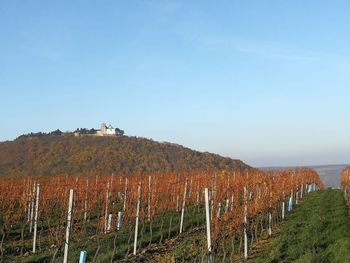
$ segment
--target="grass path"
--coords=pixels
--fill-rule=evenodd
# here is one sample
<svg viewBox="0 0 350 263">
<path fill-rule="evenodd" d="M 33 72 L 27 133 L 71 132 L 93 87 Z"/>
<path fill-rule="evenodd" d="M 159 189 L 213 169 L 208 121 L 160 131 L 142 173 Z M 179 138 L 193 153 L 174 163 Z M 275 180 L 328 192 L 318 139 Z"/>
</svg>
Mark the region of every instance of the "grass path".
<svg viewBox="0 0 350 263">
<path fill-rule="evenodd" d="M 262 255 L 255 259 L 255 262 L 263 263 L 264 262 L 330 262 L 350 262 L 350 231 L 347 206 L 340 190 L 324 190 L 310 194 L 301 206 L 299 206 L 282 227 L 280 234 L 276 239 L 274 239 L 271 245 Z"/>
<path fill-rule="evenodd" d="M 289 216 L 287 220 L 281 224 L 274 226 L 272 237 L 268 237 L 267 233 L 260 237 L 259 241 L 253 244 L 249 249 L 249 257 L 247 263 L 287 262 L 304 263 L 335 263 L 339 262 L 350 263 L 350 237 L 349 214 L 347 206 L 340 190 L 322 190 L 308 195 L 298 207 Z M 148 262 L 174 262 L 174 257 L 176 262 L 190 262 L 186 256 L 195 253 L 197 247 L 203 247 L 206 245 L 205 236 L 205 230 L 194 232 L 172 241 L 151 251 L 145 252 L 143 259 L 148 259 Z M 237 256 L 233 259 L 226 258 L 225 262 L 243 262 L 242 257 Z M 191 259 L 191 262 L 206 262 L 206 258 L 196 256 L 195 260 Z"/>
</svg>

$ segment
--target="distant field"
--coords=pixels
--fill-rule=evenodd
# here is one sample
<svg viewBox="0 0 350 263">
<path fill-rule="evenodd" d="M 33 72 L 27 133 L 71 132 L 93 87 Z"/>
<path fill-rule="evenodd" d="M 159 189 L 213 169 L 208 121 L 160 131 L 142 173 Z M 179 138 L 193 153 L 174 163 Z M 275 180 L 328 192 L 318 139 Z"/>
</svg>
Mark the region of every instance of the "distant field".
<svg viewBox="0 0 350 263">
<path fill-rule="evenodd" d="M 338 188 L 340 187 L 340 179 L 341 171 L 348 165 L 325 165 L 323 166 L 312 166 L 308 167 L 311 168 L 315 170 L 319 175 L 321 179 L 327 187 Z"/>
<path fill-rule="evenodd" d="M 341 171 L 348 165 L 344 164 L 338 164 L 334 165 L 329 165 L 309 166 L 304 166 L 313 169 L 318 173 L 321 179 L 325 185 L 326 187 L 339 188 L 340 186 L 340 179 Z M 296 168 L 294 167 L 261 167 L 260 169 L 264 170 L 268 170 L 270 169 L 275 170 L 291 168 Z"/>
</svg>

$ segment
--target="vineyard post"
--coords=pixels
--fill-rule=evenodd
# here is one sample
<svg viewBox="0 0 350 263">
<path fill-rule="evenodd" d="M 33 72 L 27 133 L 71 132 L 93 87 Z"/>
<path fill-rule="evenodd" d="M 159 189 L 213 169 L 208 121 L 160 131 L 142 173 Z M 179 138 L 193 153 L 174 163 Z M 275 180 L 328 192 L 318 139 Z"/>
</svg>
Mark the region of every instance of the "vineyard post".
<svg viewBox="0 0 350 263">
<path fill-rule="evenodd" d="M 188 195 L 190 199 L 191 198 L 192 192 L 192 181 L 193 179 L 191 175 L 190 186 Z"/>
<path fill-rule="evenodd" d="M 33 253 L 37 252 L 36 251 L 36 247 L 37 231 L 38 211 L 39 201 L 40 185 L 41 184 L 36 184 L 36 192 L 35 209 L 34 225 L 34 229 L 33 244 Z"/>
<path fill-rule="evenodd" d="M 123 206 L 123 210 L 125 213 L 126 208 L 127 194 L 127 190 L 128 178 L 125 178 L 125 190 L 124 195 Z"/>
<path fill-rule="evenodd" d="M 234 195 L 232 192 L 231 203 L 231 209 L 230 210 L 232 211 L 234 207 Z"/>
<path fill-rule="evenodd" d="M 213 220 L 214 208 L 214 199 L 216 199 L 216 173 L 212 178 L 212 184 L 211 199 L 210 197 L 211 201 L 211 210 L 210 208 L 211 214 L 211 220 Z"/>
<path fill-rule="evenodd" d="M 298 197 L 298 195 L 299 191 L 297 191 L 296 194 L 295 200 L 296 198 L 295 204 L 298 205 L 298 200 L 299 202 Z"/>
<path fill-rule="evenodd" d="M 87 251 L 81 251 L 80 256 L 79 263 L 86 263 L 87 253 Z"/>
<path fill-rule="evenodd" d="M 291 194 L 289 198 L 288 210 L 289 212 L 292 211 L 293 207 L 293 191 L 291 191 Z"/>
<path fill-rule="evenodd" d="M 247 259 L 248 257 L 248 245 L 247 228 L 247 189 L 245 185 L 244 190 L 244 204 L 245 202 L 244 209 L 244 258 Z"/>
<path fill-rule="evenodd" d="M 88 189 L 89 181 L 87 177 L 86 182 L 86 191 L 85 195 L 84 208 L 84 223 L 86 222 L 87 218 L 87 205 L 88 199 L 87 201 L 88 197 Z"/>
<path fill-rule="evenodd" d="M 221 201 L 218 205 L 218 207 L 217 218 L 220 219 L 221 207 Z"/>
<path fill-rule="evenodd" d="M 32 232 L 33 222 L 34 212 L 35 196 L 36 186 L 36 182 L 34 182 L 32 194 L 31 201 L 30 217 L 30 223 L 29 230 L 30 234 Z"/>
<path fill-rule="evenodd" d="M 183 230 L 183 229 L 184 213 L 186 201 L 187 185 L 187 179 L 186 177 L 185 182 L 184 193 L 182 206 L 181 217 L 180 225 L 180 229 L 179 233 L 181 234 Z"/>
<path fill-rule="evenodd" d="M 113 174 L 112 172 L 110 181 L 111 187 L 112 190 L 113 188 L 114 174 L 114 172 Z"/>
<path fill-rule="evenodd" d="M 134 247 L 133 254 L 136 255 L 137 247 L 137 240 L 138 232 L 139 216 L 140 205 L 141 193 L 141 185 L 139 182 L 138 189 L 138 193 L 137 206 L 136 211 L 135 228 L 134 243 Z"/>
<path fill-rule="evenodd" d="M 268 233 L 270 237 L 272 234 L 272 201 L 273 193 L 271 189 L 270 192 L 270 198 L 269 203 L 268 218 Z"/>
<path fill-rule="evenodd" d="M 303 186 L 304 186 L 303 183 L 303 178 L 302 180 L 301 188 L 300 195 L 300 199 L 304 198 L 303 197 L 303 189 L 304 191 Z"/>
<path fill-rule="evenodd" d="M 268 233 L 270 237 L 272 234 L 272 214 L 271 209 L 272 211 L 271 207 L 268 212 L 268 216 L 269 228 Z"/>
<path fill-rule="evenodd" d="M 282 220 L 286 219 L 285 218 L 285 194 L 283 191 L 282 204 Z"/>
<path fill-rule="evenodd" d="M 106 198 L 105 208 L 105 212 L 104 229 L 105 233 L 107 232 L 108 220 L 108 211 L 109 197 L 110 193 L 109 195 L 110 188 L 109 190 L 110 186 L 110 182 L 107 182 Z"/>
<path fill-rule="evenodd" d="M 106 232 L 110 232 L 111 231 L 112 219 L 113 216 L 112 213 L 109 213 L 108 217 L 108 221 L 107 225 Z"/>
<path fill-rule="evenodd" d="M 213 199 L 217 198 L 216 197 L 216 182 L 217 178 L 216 177 L 216 173 L 215 176 L 213 178 L 213 192 L 212 190 L 213 194 Z"/>
<path fill-rule="evenodd" d="M 207 237 L 207 241 L 208 259 L 208 263 L 210 263 L 212 262 L 211 257 L 211 237 L 210 220 L 210 212 L 209 199 L 209 195 L 208 188 L 206 188 L 204 189 L 205 197 L 205 201 L 206 219 L 206 223 Z"/>
<path fill-rule="evenodd" d="M 121 228 L 122 224 L 122 212 L 120 211 L 118 211 L 118 215 L 117 228 L 118 232 Z"/>
<path fill-rule="evenodd" d="M 210 207 L 211 205 L 210 211 L 211 221 L 213 219 L 214 203 L 213 193 L 211 193 L 210 200 L 211 203 Z"/>
<path fill-rule="evenodd" d="M 69 202 L 67 218 L 66 235 L 64 251 L 64 256 L 63 263 L 67 263 L 68 261 L 68 254 L 70 235 L 71 229 L 71 225 L 73 209 L 73 200 L 74 190 L 72 189 L 70 189 L 69 196 Z"/>
<path fill-rule="evenodd" d="M 176 212 L 180 211 L 179 210 L 179 197 L 177 194 L 176 201 Z"/>
<path fill-rule="evenodd" d="M 151 216 L 151 176 L 149 176 L 148 179 L 149 179 L 148 182 L 148 199 L 147 212 L 147 216 L 148 222 L 150 222 Z"/>
<path fill-rule="evenodd" d="M 27 222 L 31 221 L 30 220 L 31 203 L 31 180 L 29 180 L 28 187 L 28 192 L 27 190 L 28 197 L 28 201 L 27 216 Z"/>
<path fill-rule="evenodd" d="M 225 213 L 227 213 L 229 208 L 229 199 L 227 195 L 225 209 Z"/>
</svg>

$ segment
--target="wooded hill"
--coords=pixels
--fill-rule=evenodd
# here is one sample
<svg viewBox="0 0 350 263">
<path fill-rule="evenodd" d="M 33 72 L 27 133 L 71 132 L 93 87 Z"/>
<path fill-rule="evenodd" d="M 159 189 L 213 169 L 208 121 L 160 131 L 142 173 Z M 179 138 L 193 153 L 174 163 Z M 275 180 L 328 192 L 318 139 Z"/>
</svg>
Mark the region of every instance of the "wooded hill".
<svg viewBox="0 0 350 263">
<path fill-rule="evenodd" d="M 60 135 L 52 134 L 50 136 L 32 137 L 28 136 L 20 137 L 13 141 L 0 142 L 0 176 L 9 176 L 32 175 L 38 176 L 63 175 L 90 175 L 114 173 L 118 174 L 133 173 L 176 172 L 206 171 L 233 170 L 242 171 L 251 168 L 241 161 L 205 152 L 204 153 L 192 150 L 176 144 L 156 142 L 152 140 L 143 138 L 123 136 L 117 137 L 104 137 L 86 136 L 76 137 L 71 134 L 64 134 Z"/>
</svg>

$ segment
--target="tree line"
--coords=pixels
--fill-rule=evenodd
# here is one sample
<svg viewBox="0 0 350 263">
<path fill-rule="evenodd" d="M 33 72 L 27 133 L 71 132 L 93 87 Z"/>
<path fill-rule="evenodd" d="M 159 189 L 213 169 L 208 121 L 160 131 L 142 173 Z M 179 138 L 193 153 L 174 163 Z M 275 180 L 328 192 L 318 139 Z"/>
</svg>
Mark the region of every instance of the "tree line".
<svg viewBox="0 0 350 263">
<path fill-rule="evenodd" d="M 17 140 L 0 143 L 0 176 L 16 176 L 20 175 L 39 176 L 64 175 L 90 175 L 114 173 L 124 174 L 137 173 L 187 172 L 198 171 L 217 171 L 228 170 L 243 171 L 251 168 L 241 161 L 206 152 L 200 152 L 189 149 L 179 145 L 168 143 L 161 143 L 145 138 L 123 136 L 117 137 L 96 137 L 88 136 L 76 137 L 72 134 L 66 134 L 62 136 L 35 136 L 18 138 Z M 59 131 L 51 134 L 59 135 Z"/>
</svg>

